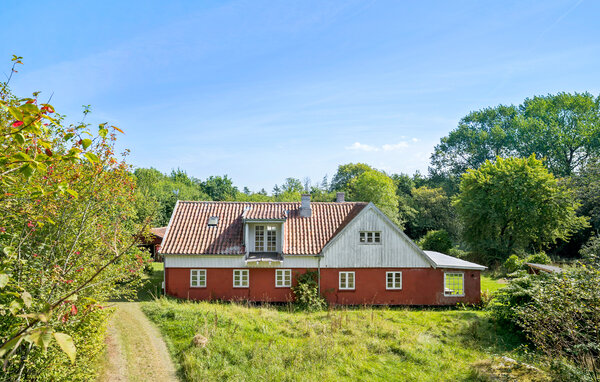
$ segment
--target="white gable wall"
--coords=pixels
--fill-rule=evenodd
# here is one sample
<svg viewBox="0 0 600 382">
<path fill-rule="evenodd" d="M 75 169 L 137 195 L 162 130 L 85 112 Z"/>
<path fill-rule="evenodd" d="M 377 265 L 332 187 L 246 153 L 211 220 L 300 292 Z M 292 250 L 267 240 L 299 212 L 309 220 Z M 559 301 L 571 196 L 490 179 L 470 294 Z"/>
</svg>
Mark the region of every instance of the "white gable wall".
<svg viewBox="0 0 600 382">
<path fill-rule="evenodd" d="M 431 264 L 426 259 L 414 246 L 409 240 L 396 230 L 393 225 L 376 210 L 374 206 L 369 205 L 344 228 L 323 250 L 323 257 L 320 264 L 321 268 L 370 268 L 379 267 L 402 268 L 430 268 Z M 360 244 L 359 239 L 359 231 L 381 231 L 381 244 Z"/>
</svg>

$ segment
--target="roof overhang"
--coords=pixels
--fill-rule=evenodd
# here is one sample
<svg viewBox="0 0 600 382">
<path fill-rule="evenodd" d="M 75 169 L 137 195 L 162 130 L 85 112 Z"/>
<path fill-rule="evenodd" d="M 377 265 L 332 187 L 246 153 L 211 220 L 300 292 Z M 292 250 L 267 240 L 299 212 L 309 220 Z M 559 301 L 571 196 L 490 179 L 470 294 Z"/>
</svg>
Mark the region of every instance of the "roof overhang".
<svg viewBox="0 0 600 382">
<path fill-rule="evenodd" d="M 283 256 L 279 253 L 266 253 L 260 252 L 262 253 L 251 253 L 246 257 L 245 262 L 247 266 L 252 267 L 270 267 L 281 266 L 283 263 Z"/>
</svg>

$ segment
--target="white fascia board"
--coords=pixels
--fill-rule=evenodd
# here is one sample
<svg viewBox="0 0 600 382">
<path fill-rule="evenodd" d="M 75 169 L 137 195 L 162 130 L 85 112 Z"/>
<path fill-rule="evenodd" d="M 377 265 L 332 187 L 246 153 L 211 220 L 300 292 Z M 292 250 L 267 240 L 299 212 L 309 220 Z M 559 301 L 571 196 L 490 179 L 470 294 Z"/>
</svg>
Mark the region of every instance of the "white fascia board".
<svg viewBox="0 0 600 382">
<path fill-rule="evenodd" d="M 161 248 L 163 247 L 162 244 L 168 237 L 168 236 L 173 218 L 174 217 L 178 207 L 179 203 L 179 199 L 177 200 L 170 218 L 166 229 L 165 232 L 165 234 L 162 241 L 161 242 Z M 159 249 L 159 254 L 163 255 Z"/>
</svg>

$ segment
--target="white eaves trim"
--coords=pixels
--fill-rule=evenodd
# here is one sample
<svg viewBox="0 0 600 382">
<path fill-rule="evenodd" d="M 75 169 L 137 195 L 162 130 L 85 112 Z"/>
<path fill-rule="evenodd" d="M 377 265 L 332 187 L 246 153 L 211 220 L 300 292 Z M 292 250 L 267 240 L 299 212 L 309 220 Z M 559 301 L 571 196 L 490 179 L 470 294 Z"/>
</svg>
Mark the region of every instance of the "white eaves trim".
<svg viewBox="0 0 600 382">
<path fill-rule="evenodd" d="M 352 225 L 352 221 L 356 220 L 360 216 L 365 213 L 369 210 L 373 210 L 390 226 L 418 253 L 435 269 L 438 265 L 413 241 L 393 222 L 380 210 L 370 201 L 369 204 L 364 208 L 332 239 L 324 246 L 319 256 L 323 256 L 323 254 L 335 241 L 339 239 L 346 230 Z"/>
<path fill-rule="evenodd" d="M 484 270 L 488 268 L 485 266 L 470 262 L 451 256 L 439 252 L 433 251 L 424 251 L 436 264 L 438 268 L 458 269 L 475 270 Z"/>
<path fill-rule="evenodd" d="M 165 231 L 165 234 L 162 241 L 161 242 L 161 248 L 163 248 L 162 242 L 163 243 L 167 240 L 171 225 L 172 221 L 179 204 L 179 200 L 178 198 L 175 205 L 171 216 L 168 223 L 167 227 Z M 159 253 L 162 254 L 160 250 L 159 249 Z"/>
</svg>

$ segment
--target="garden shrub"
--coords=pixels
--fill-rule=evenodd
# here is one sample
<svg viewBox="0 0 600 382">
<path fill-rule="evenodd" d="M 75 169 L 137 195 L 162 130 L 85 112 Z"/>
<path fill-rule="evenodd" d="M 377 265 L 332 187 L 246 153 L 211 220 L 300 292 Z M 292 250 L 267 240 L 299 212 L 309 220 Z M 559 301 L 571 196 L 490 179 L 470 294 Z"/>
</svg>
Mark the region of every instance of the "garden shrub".
<svg viewBox="0 0 600 382">
<path fill-rule="evenodd" d="M 503 267 L 507 274 L 510 274 L 515 272 L 522 268 L 523 264 L 524 264 L 523 260 L 518 257 L 517 255 L 513 254 L 504 262 Z"/>
<path fill-rule="evenodd" d="M 309 270 L 307 272 L 298 274 L 296 278 L 298 283 L 292 287 L 292 292 L 294 293 L 296 305 L 302 309 L 313 311 L 320 310 L 326 307 L 326 302 L 323 297 L 319 294 L 318 287 L 318 272 Z"/>
<path fill-rule="evenodd" d="M 554 359 L 567 359 L 586 373 L 595 373 L 600 371 L 600 299 L 600 270 L 594 267 L 582 265 L 559 273 L 532 275 L 527 274 L 523 271 L 518 271 L 518 276 L 511 280 L 507 286 L 498 291 L 489 306 L 490 311 L 499 323 L 508 325 L 520 331 L 538 350 Z"/>
<path fill-rule="evenodd" d="M 550 258 L 544 251 L 529 255 L 525 260 L 525 262 L 529 263 L 544 264 L 548 264 L 546 265 L 552 264 L 552 260 Z"/>
<path fill-rule="evenodd" d="M 424 250 L 436 251 L 445 254 L 449 253 L 453 246 L 453 243 L 449 233 L 444 230 L 436 230 L 432 231 L 429 231 L 419 242 L 420 247 Z"/>
<path fill-rule="evenodd" d="M 600 372 L 600 302 L 600 270 L 593 267 L 581 266 L 558 274 L 552 274 L 542 283 L 542 287 L 535 290 L 529 303 L 516 309 L 517 322 L 526 334 L 527 338 L 542 352 L 554 358 L 567 357 L 579 365 L 585 366 L 589 369 Z"/>
</svg>

